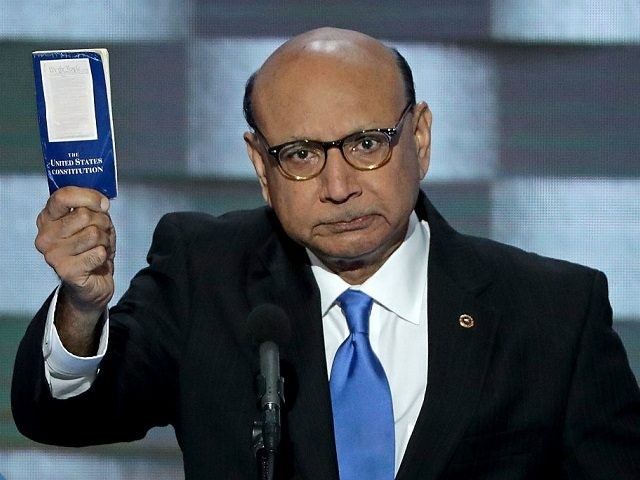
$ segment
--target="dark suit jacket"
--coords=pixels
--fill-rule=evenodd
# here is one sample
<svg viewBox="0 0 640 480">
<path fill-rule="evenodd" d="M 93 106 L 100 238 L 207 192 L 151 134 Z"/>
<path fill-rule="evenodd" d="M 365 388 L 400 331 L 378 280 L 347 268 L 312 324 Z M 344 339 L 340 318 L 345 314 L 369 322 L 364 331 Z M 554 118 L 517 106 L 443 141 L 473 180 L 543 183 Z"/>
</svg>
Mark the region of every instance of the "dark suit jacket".
<svg viewBox="0 0 640 480">
<path fill-rule="evenodd" d="M 162 219 L 155 233 L 148 259 L 151 264 L 133 279 L 130 289 L 111 311 L 110 344 L 92 389 L 70 400 L 52 399 L 45 381 L 41 344 L 48 301 L 33 320 L 20 346 L 15 366 L 12 396 L 13 413 L 18 427 L 26 435 L 41 442 L 72 446 L 139 439 L 154 425 L 173 424 L 183 455 L 188 480 L 210 478 L 256 479 L 256 468 L 250 447 L 251 426 L 257 411 L 254 389 L 255 355 L 248 340 L 246 318 L 253 308 L 265 302 L 282 306 L 292 321 L 293 337 L 282 353 L 287 409 L 278 467 L 280 478 L 338 479 L 318 289 L 303 249 L 286 238 L 272 211 L 264 208 L 215 218 L 202 214 L 171 214 Z M 640 479 L 640 394 L 620 341 L 611 328 L 611 313 L 604 274 L 568 263 L 547 259 L 490 241 L 461 235 L 450 228 L 422 194 L 416 209 L 420 218 L 428 218 L 432 234 L 428 271 L 429 372 L 425 399 L 397 479 Z M 474 327 L 462 328 L 458 318 L 464 313 L 474 318 Z"/>
</svg>

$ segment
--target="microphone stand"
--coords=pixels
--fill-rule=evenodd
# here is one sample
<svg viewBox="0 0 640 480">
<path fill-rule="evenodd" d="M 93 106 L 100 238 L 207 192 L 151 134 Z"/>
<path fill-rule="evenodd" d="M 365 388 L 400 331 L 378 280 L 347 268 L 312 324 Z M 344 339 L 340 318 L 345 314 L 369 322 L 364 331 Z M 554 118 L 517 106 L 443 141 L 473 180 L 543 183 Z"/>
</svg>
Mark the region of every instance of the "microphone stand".
<svg viewBox="0 0 640 480">
<path fill-rule="evenodd" d="M 273 480 L 275 471 L 275 457 L 281 437 L 281 422 L 280 413 L 281 407 L 284 403 L 284 379 L 280 376 L 279 365 L 271 363 L 266 364 L 262 361 L 267 355 L 261 355 L 261 371 L 256 378 L 256 388 L 258 400 L 261 408 L 257 418 L 254 422 L 252 433 L 252 449 L 258 464 L 260 480 Z M 273 374 L 277 375 L 276 385 L 267 385 L 265 375 L 273 378 Z M 260 347 L 261 351 L 273 346 L 273 342 L 264 342 Z"/>
<path fill-rule="evenodd" d="M 284 403 L 284 381 L 280 373 L 280 358 L 279 345 L 285 345 L 289 342 L 291 335 L 290 323 L 286 313 L 278 306 L 271 304 L 262 304 L 253 309 L 247 318 L 248 332 L 254 345 L 259 345 L 260 372 L 256 379 L 256 389 L 260 414 L 253 424 L 251 445 L 255 457 L 258 461 L 261 480 L 273 480 L 275 473 L 275 458 L 281 437 L 281 424 L 280 419 L 281 407 Z"/>
</svg>

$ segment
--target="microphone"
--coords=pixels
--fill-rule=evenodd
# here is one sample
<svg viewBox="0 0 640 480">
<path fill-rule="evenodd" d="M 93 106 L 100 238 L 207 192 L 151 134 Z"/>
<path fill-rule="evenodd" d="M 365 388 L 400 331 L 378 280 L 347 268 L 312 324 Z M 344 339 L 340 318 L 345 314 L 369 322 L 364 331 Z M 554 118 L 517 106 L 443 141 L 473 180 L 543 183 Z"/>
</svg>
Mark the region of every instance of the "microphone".
<svg viewBox="0 0 640 480">
<path fill-rule="evenodd" d="M 290 321 L 287 315 L 281 308 L 271 304 L 262 304 L 255 308 L 249 315 L 247 320 L 250 337 L 254 345 L 258 345 L 260 361 L 260 374 L 257 381 L 261 420 L 254 422 L 253 441 L 254 453 L 263 448 L 273 455 L 276 451 L 280 442 L 281 430 L 280 415 L 281 405 L 284 401 L 283 388 L 283 380 L 280 375 L 279 354 L 279 347 L 285 345 L 289 342 L 291 335 Z"/>
</svg>

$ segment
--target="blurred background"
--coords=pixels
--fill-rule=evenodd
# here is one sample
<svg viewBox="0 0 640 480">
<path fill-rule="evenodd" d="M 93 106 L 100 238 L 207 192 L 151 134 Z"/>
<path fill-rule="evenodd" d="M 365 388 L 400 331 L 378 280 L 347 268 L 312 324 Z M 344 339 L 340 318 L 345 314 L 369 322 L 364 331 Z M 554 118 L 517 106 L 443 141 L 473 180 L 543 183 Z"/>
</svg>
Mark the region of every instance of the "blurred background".
<svg viewBox="0 0 640 480">
<path fill-rule="evenodd" d="M 10 379 L 16 347 L 32 315 L 58 282 L 34 248 L 35 219 L 48 196 L 37 127 L 31 58 L 32 50 L 108 47 L 109 51 L 120 195 L 112 204 L 112 217 L 118 231 L 117 299 L 135 272 L 142 267 L 154 226 L 164 212 L 199 209 L 214 214 L 263 204 L 241 136 L 245 129 L 241 108 L 244 81 L 289 36 L 325 25 L 361 30 L 398 48 L 413 67 L 418 98 L 428 101 L 434 116 L 431 168 L 423 187 L 440 211 L 460 231 L 492 238 L 543 254 L 585 264 L 603 270 L 608 276 L 616 328 L 624 342 L 637 378 L 640 370 L 640 0 L 465 0 L 331 1 L 79 0 L 3 0 L 0 10 L 0 474 L 9 479 L 183 479 L 181 457 L 171 428 L 152 430 L 143 442 L 77 449 L 41 446 L 22 437 L 14 427 L 9 404 Z"/>
</svg>

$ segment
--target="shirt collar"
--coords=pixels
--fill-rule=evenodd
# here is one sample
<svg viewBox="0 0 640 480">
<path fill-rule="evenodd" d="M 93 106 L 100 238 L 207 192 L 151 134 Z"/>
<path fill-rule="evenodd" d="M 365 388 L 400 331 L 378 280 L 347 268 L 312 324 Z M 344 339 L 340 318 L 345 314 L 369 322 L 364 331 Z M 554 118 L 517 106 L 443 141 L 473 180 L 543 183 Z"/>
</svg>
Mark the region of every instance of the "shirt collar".
<svg viewBox="0 0 640 480">
<path fill-rule="evenodd" d="M 404 241 L 379 269 L 360 286 L 354 286 L 347 283 L 336 274 L 329 270 L 311 251 L 307 250 L 311 263 L 311 267 L 320 291 L 322 313 L 323 317 L 333 305 L 338 296 L 348 288 L 357 288 L 374 298 L 376 302 L 405 320 L 415 324 L 420 324 L 421 306 L 426 284 L 429 241 L 429 229 L 426 221 L 420 222 L 416 214 L 412 212 Z"/>
</svg>

